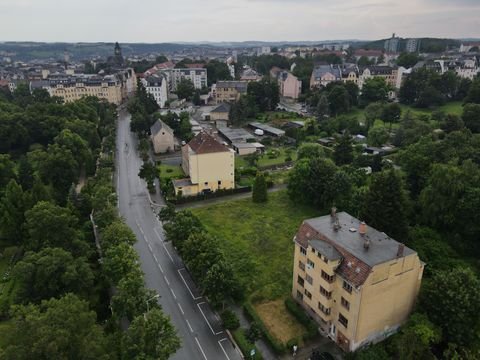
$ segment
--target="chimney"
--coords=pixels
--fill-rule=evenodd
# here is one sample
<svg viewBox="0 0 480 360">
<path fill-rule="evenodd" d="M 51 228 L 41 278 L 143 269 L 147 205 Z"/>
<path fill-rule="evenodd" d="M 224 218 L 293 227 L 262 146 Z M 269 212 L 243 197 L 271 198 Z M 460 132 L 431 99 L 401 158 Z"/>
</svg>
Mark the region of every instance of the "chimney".
<svg viewBox="0 0 480 360">
<path fill-rule="evenodd" d="M 367 237 L 364 241 L 363 246 L 365 251 L 368 251 L 370 246 L 370 241 Z"/>
<path fill-rule="evenodd" d="M 331 210 L 331 216 L 334 220 L 336 217 L 336 213 L 337 211 L 336 207 L 332 207 Z"/>
<path fill-rule="evenodd" d="M 398 246 L 397 254 L 397 258 L 403 257 L 405 245 L 403 243 L 399 243 Z"/>
<path fill-rule="evenodd" d="M 359 226 L 359 233 L 362 237 L 365 236 L 365 235 L 367 231 L 367 227 L 365 222 L 363 221 L 362 221 Z"/>
</svg>

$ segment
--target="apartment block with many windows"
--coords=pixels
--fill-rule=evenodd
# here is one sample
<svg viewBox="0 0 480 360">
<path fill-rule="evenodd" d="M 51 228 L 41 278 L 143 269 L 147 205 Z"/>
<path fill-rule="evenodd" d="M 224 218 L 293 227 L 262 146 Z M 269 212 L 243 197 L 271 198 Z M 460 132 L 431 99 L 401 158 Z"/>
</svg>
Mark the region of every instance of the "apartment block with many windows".
<svg viewBox="0 0 480 360">
<path fill-rule="evenodd" d="M 330 215 L 304 221 L 294 239 L 295 245 L 292 294 L 296 301 L 303 306 L 311 317 L 318 322 L 320 330 L 346 351 L 353 351 L 368 344 L 380 341 L 392 334 L 406 321 L 413 308 L 420 287 L 424 265 L 420 260 L 416 252 L 391 238 L 387 235 L 368 226 L 364 223 L 344 212 L 337 213 L 334 209 Z"/>
</svg>

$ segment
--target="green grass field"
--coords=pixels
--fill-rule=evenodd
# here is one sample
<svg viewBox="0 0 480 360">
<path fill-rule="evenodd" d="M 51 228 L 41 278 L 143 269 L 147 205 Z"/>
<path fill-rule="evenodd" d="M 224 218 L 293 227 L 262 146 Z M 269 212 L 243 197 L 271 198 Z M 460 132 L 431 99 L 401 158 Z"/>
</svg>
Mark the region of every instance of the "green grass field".
<svg viewBox="0 0 480 360">
<path fill-rule="evenodd" d="M 180 178 L 185 176 L 181 166 L 177 165 L 170 165 L 162 164 L 158 166 L 160 170 L 160 177 L 163 178 Z"/>
<path fill-rule="evenodd" d="M 288 156 L 286 152 L 286 148 L 282 147 L 274 147 L 266 149 L 265 154 L 261 155 L 257 163 L 258 167 L 259 167 L 284 164 Z M 242 167 L 247 167 L 249 166 L 245 159 L 245 156 L 235 156 L 235 168 L 238 169 Z M 295 161 L 297 157 L 296 151 L 293 148 L 290 153 L 290 157 L 292 158 L 292 161 Z M 268 152 L 273 150 L 274 151 L 278 151 L 278 156 L 271 158 L 268 156 Z"/>
<path fill-rule="evenodd" d="M 264 204 L 255 204 L 249 199 L 245 199 L 213 205 L 192 210 L 200 219 L 210 233 L 218 237 L 221 245 L 246 291 L 246 296 L 252 296 L 252 301 L 267 300 L 272 300 L 287 296 L 291 289 L 294 244 L 292 240 L 303 220 L 321 215 L 321 212 L 310 207 L 293 204 L 288 197 L 286 191 L 280 191 L 275 193 L 270 193 L 268 202 Z"/>
</svg>

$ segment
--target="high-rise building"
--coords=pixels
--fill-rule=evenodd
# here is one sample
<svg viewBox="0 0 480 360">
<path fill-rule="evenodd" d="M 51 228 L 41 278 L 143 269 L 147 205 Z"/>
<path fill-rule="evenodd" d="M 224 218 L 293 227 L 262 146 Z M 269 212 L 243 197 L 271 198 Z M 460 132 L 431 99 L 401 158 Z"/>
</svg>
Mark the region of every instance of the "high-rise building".
<svg viewBox="0 0 480 360">
<path fill-rule="evenodd" d="M 384 44 L 384 48 L 386 52 L 389 52 L 394 53 L 398 52 L 399 47 L 400 39 L 398 36 L 397 38 L 395 33 L 393 33 L 391 38 L 386 40 Z"/>
<path fill-rule="evenodd" d="M 413 53 L 418 51 L 419 49 L 419 40 L 415 38 L 410 38 L 412 39 L 408 39 L 406 43 L 406 51 L 410 53 Z"/>
</svg>

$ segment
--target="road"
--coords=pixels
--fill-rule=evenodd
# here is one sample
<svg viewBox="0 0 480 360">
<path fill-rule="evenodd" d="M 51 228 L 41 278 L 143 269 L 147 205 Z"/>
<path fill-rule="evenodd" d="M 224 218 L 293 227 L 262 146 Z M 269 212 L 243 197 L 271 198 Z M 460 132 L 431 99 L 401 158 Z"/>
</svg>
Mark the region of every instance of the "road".
<svg viewBox="0 0 480 360">
<path fill-rule="evenodd" d="M 212 311 L 193 283 L 182 262 L 169 242 L 164 242 L 163 226 L 152 210 L 145 183 L 137 175 L 142 162 L 137 152 L 137 140 L 129 131 L 130 115 L 124 111 L 120 111 L 117 132 L 116 182 L 120 213 L 137 237 L 135 248 L 139 256 L 147 287 L 155 290 L 160 296 L 159 302 L 165 313 L 169 315 L 182 341 L 182 348 L 171 358 L 177 360 L 207 360 L 220 359 L 235 360 L 242 358 L 228 338 L 217 315 Z"/>
</svg>

